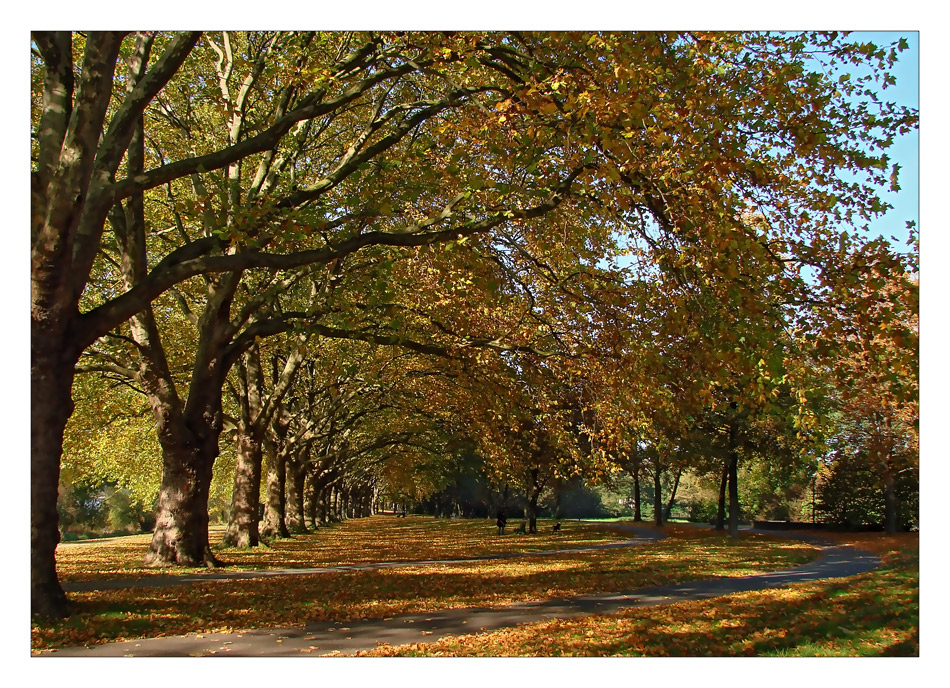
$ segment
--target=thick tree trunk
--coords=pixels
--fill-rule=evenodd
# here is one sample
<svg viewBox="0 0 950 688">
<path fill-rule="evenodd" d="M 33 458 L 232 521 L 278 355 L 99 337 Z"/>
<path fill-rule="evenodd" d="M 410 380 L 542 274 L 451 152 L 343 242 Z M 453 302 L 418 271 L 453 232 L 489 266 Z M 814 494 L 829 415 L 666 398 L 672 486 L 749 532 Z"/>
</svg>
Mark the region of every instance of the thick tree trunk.
<svg viewBox="0 0 950 688">
<path fill-rule="evenodd" d="M 661 468 L 658 461 L 653 473 L 654 483 L 654 501 L 653 507 L 654 513 L 654 522 L 656 526 L 663 526 L 663 507 L 662 500 L 661 477 Z"/>
<path fill-rule="evenodd" d="M 289 532 L 293 534 L 307 532 L 307 526 L 305 522 L 305 502 L 304 497 L 306 472 L 294 461 L 288 464 L 289 479 L 287 480 L 286 511 L 285 523 Z"/>
<path fill-rule="evenodd" d="M 239 432 L 236 438 L 236 463 L 229 523 L 222 544 L 228 547 L 245 548 L 256 547 L 259 543 L 258 521 L 262 460 L 262 440 L 253 426 L 248 433 Z"/>
<path fill-rule="evenodd" d="M 163 476 L 156 512 L 156 523 L 151 544 L 144 561 L 147 566 L 201 566 L 212 567 L 222 565 L 211 552 L 208 534 L 208 502 L 213 464 L 216 454 L 200 444 L 182 444 L 176 447 L 163 442 Z"/>
<path fill-rule="evenodd" d="M 39 331 L 34 319 L 31 346 L 31 551 L 31 613 L 53 619 L 65 617 L 68 612 L 65 594 L 58 580 L 56 571 L 55 552 L 60 539 L 57 505 L 63 435 L 67 421 L 72 412 L 71 390 L 74 362 L 62 359 L 62 347 L 54 345 L 55 339 Z"/>
<path fill-rule="evenodd" d="M 715 529 L 721 531 L 725 531 L 726 509 L 726 503 L 727 489 L 729 474 L 729 463 L 727 460 L 724 464 L 719 487 L 719 495 Z"/>
<path fill-rule="evenodd" d="M 319 526 L 318 505 L 319 498 L 315 475 L 312 469 L 307 469 L 304 474 L 304 504 L 305 524 L 308 529 L 316 530 Z"/>
<path fill-rule="evenodd" d="M 325 526 L 329 521 L 329 489 L 325 486 L 316 481 L 315 498 L 315 513 L 318 526 Z"/>
<path fill-rule="evenodd" d="M 343 509 L 343 501 L 340 488 L 337 486 L 332 487 L 331 510 L 331 518 L 335 523 L 344 520 Z"/>
</svg>

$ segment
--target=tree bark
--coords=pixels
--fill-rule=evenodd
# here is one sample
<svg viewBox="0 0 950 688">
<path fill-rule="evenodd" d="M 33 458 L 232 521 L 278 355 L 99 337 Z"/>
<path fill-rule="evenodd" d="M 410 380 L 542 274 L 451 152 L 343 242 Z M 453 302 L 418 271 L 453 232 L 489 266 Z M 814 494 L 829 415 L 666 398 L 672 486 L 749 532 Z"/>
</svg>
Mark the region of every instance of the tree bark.
<svg viewBox="0 0 950 688">
<path fill-rule="evenodd" d="M 31 176 L 31 501 L 31 614 L 54 619 L 68 615 L 67 600 L 56 573 L 55 551 L 60 539 L 57 506 L 63 434 L 72 409 L 71 390 L 75 364 L 84 348 L 76 334 L 79 300 L 90 270 L 81 257 L 97 246 L 101 230 L 88 232 L 98 218 L 104 223 L 107 208 L 89 201 L 91 187 L 97 190 L 105 175 L 93 175 L 98 147 L 111 94 L 116 61 L 124 34 L 117 32 L 89 32 L 81 70 L 76 81 L 71 35 L 65 32 L 38 32 L 33 36 L 45 64 L 43 104 L 36 171 Z"/>
<path fill-rule="evenodd" d="M 665 520 L 669 521 L 671 513 L 675 500 L 678 487 L 683 470 L 682 468 L 678 468 L 675 477 L 670 496 L 665 511 Z"/>
<path fill-rule="evenodd" d="M 305 524 L 308 529 L 316 530 L 319 526 L 318 507 L 318 502 L 319 496 L 315 478 L 315 474 L 312 467 L 307 467 L 304 473 L 304 512 Z"/>
<path fill-rule="evenodd" d="M 662 497 L 661 480 L 662 470 L 658 459 L 653 472 L 654 484 L 654 522 L 656 526 L 663 526 L 663 510 Z"/>
<path fill-rule="evenodd" d="M 640 461 L 636 460 L 634 464 L 633 476 L 634 478 L 634 521 L 639 522 L 643 521 L 641 507 L 640 465 Z"/>
<path fill-rule="evenodd" d="M 896 482 L 894 474 L 892 470 L 886 470 L 883 475 L 883 479 L 885 488 L 884 493 L 884 521 L 885 533 L 890 534 L 896 534 L 898 531 L 898 521 L 897 517 L 898 503 L 896 489 Z"/>
<path fill-rule="evenodd" d="M 724 531 L 726 518 L 726 504 L 727 488 L 729 476 L 729 462 L 725 461 L 723 467 L 719 489 L 719 495 L 715 529 L 718 531 Z"/>
<path fill-rule="evenodd" d="M 156 523 L 151 544 L 143 562 L 148 566 L 200 566 L 213 567 L 222 565 L 211 552 L 208 534 L 208 501 L 214 461 L 217 455 L 217 442 L 215 438 L 213 451 L 209 446 L 186 441 L 176 446 L 167 441 L 162 443 L 163 451 L 163 476 L 156 512 Z"/>
<path fill-rule="evenodd" d="M 537 533 L 537 507 L 540 496 L 544 486 L 544 482 L 540 478 L 540 471 L 537 467 L 530 470 L 530 489 L 527 510 L 527 518 L 528 522 L 527 531 L 532 534 Z"/>
<path fill-rule="evenodd" d="M 37 332 L 37 324 L 34 319 L 31 346 L 31 497 L 30 505 L 31 523 L 31 613 L 51 619 L 64 618 L 68 613 L 66 597 L 57 577 L 55 555 L 56 548 L 60 540 L 57 505 L 63 435 L 68 419 L 72 412 L 71 390 L 74 365 L 57 350 L 55 337 L 48 338 Z"/>
<path fill-rule="evenodd" d="M 290 476 L 287 481 L 286 512 L 285 522 L 288 530 L 291 534 L 308 532 L 305 516 L 305 485 L 306 471 L 299 465 L 299 461 L 288 461 L 287 470 Z"/>
<path fill-rule="evenodd" d="M 267 539 L 284 538 L 291 536 L 285 524 L 285 514 L 286 500 L 285 496 L 286 476 L 286 457 L 274 440 L 265 440 L 266 460 L 267 467 L 266 476 L 266 486 L 263 521 L 260 525 L 260 536 Z"/>
<path fill-rule="evenodd" d="M 738 493 L 738 473 L 737 469 L 738 461 L 738 453 L 734 448 L 729 453 L 728 472 L 729 514 L 728 531 L 731 538 L 738 538 L 738 530 L 740 507 Z"/>
<path fill-rule="evenodd" d="M 236 438 L 236 461 L 229 522 L 222 544 L 228 547 L 249 548 L 258 546 L 260 539 L 258 528 L 259 501 L 263 452 L 259 428 L 253 425 L 248 432 L 239 432 Z"/>
</svg>

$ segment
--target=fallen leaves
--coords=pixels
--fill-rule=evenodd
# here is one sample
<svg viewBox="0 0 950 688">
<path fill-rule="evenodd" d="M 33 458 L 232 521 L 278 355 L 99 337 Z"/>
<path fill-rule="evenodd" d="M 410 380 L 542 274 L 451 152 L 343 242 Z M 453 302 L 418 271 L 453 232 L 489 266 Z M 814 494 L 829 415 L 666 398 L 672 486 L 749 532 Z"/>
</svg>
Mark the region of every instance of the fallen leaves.
<svg viewBox="0 0 950 688">
<path fill-rule="evenodd" d="M 216 555 L 227 563 L 229 570 L 250 570 L 317 567 L 382 562 L 441 560 L 523 552 L 533 549 L 541 550 L 585 547 L 619 539 L 617 532 L 601 525 L 573 523 L 557 536 L 548 530 L 534 535 L 509 534 L 498 538 L 493 521 L 474 519 L 438 519 L 411 516 L 404 519 L 381 515 L 370 518 L 354 519 L 321 528 L 316 531 L 270 542 L 267 546 L 249 549 L 215 548 Z M 132 536 L 60 543 L 56 551 L 58 573 L 62 581 L 101 580 L 159 575 L 179 575 L 207 572 L 205 568 L 147 568 L 141 563 L 151 540 L 150 534 Z M 209 540 L 219 544 L 225 532 L 225 526 L 209 527 Z"/>
<path fill-rule="evenodd" d="M 250 628 L 299 626 L 322 621 L 340 624 L 363 618 L 390 618 L 409 613 L 425 614 L 444 609 L 499 605 L 600 592 L 614 592 L 649 585 L 723 575 L 742 575 L 796 565 L 813 558 L 815 550 L 799 542 L 745 536 L 736 541 L 704 530 L 670 528 L 671 538 L 654 544 L 637 547 L 521 558 L 316 574 L 203 583 L 171 588 L 139 588 L 71 594 L 74 616 L 57 624 L 33 627 L 32 649 L 100 643 L 113 640 L 192 633 L 237 632 Z M 335 539 L 341 543 L 341 556 L 348 559 L 358 556 L 351 532 L 373 533 L 373 538 L 391 543 L 387 551 L 419 555 L 417 544 L 399 544 L 399 529 L 408 540 L 411 532 L 445 543 L 485 527 L 485 522 L 435 521 L 414 526 L 411 519 L 370 519 L 323 531 L 320 553 L 304 556 L 301 542 L 293 557 L 328 560 Z M 489 547 L 511 548 L 520 546 L 517 538 L 483 536 Z M 577 528 L 577 540 L 618 537 L 591 527 L 588 532 Z M 464 554 L 457 541 L 452 554 Z M 335 625 L 328 630 L 348 630 L 348 626 Z M 541 538 L 520 538 L 535 545 Z M 563 534 L 556 545 L 563 548 Z M 260 557 L 272 557 L 273 549 Z"/>
<path fill-rule="evenodd" d="M 736 656 L 915 656 L 919 654 L 919 630 L 918 567 L 916 539 L 900 538 L 888 547 L 886 539 L 867 539 L 888 563 L 884 567 L 852 578 L 797 584 L 784 588 L 734 594 L 705 601 L 681 602 L 665 606 L 633 609 L 617 614 L 531 623 L 496 632 L 453 637 L 425 645 L 381 646 L 371 651 L 356 653 L 361 656 Z M 849 536 L 835 538 L 847 542 Z"/>
</svg>

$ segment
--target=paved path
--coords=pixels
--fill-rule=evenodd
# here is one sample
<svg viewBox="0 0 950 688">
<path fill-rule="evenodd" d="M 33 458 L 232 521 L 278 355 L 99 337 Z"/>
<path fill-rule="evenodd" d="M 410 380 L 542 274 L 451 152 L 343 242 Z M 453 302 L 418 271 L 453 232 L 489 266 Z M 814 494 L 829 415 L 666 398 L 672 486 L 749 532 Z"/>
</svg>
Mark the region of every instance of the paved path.
<svg viewBox="0 0 950 688">
<path fill-rule="evenodd" d="M 821 556 L 811 563 L 790 569 L 744 577 L 719 578 L 642 588 L 618 593 L 590 595 L 490 608 L 468 608 L 345 623 L 316 623 L 301 628 L 263 629 L 236 634 L 207 634 L 156 638 L 106 644 L 87 648 L 66 648 L 44 656 L 313 656 L 336 651 L 346 653 L 375 648 L 380 643 L 395 645 L 417 642 L 432 642 L 444 636 L 488 631 L 551 618 L 568 618 L 594 613 L 613 613 L 626 608 L 667 604 L 687 600 L 705 599 L 736 592 L 778 587 L 795 583 L 856 575 L 877 567 L 881 562 L 875 555 L 812 535 L 771 531 L 755 531 L 770 535 L 784 535 L 809 542 L 821 548 Z M 629 546 L 659 539 L 664 536 L 653 531 L 628 528 L 639 537 L 612 546 Z M 418 565 L 418 563 L 382 564 L 378 566 Z"/>
</svg>

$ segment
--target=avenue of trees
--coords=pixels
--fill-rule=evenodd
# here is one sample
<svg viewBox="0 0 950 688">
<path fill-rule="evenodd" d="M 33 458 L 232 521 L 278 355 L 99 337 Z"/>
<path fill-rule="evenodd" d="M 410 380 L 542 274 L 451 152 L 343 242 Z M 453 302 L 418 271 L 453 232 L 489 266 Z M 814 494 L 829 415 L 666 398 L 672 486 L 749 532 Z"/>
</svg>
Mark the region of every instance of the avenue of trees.
<svg viewBox="0 0 950 688">
<path fill-rule="evenodd" d="M 681 481 L 703 476 L 719 489 L 720 523 L 735 534 L 740 516 L 740 471 L 778 489 L 861 474 L 888 530 L 899 528 L 904 483 L 917 481 L 917 249 L 915 227 L 905 252 L 860 229 L 887 208 L 881 193 L 899 182 L 885 152 L 895 138 L 916 126 L 916 113 L 881 97 L 902 44 L 875 47 L 835 33 L 34 32 L 32 36 L 31 265 L 31 596 L 33 613 L 56 618 L 69 613 L 54 559 L 60 536 L 59 494 L 102 479 L 150 513 L 154 534 L 144 561 L 152 566 L 219 566 L 208 537 L 210 509 L 227 514 L 226 546 L 250 547 L 340 518 L 368 515 L 382 498 L 425 501 L 467 476 L 501 504 L 516 491 L 533 531 L 540 507 L 574 481 L 648 483 L 659 523 Z"/>
</svg>

